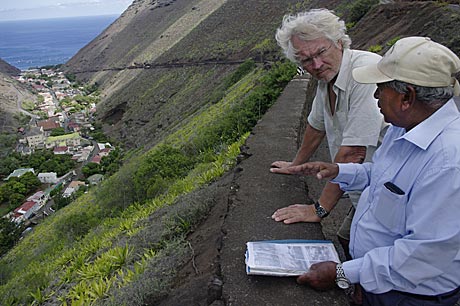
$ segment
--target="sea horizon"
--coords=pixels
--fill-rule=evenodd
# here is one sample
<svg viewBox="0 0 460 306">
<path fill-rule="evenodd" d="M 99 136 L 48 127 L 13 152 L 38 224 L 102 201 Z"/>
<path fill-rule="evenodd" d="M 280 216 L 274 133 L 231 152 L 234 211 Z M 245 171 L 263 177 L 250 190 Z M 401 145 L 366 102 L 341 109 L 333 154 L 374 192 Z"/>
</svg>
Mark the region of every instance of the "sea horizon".
<svg viewBox="0 0 460 306">
<path fill-rule="evenodd" d="M 82 48 L 90 42 L 120 16 L 118 15 L 100 15 L 96 16 L 86 16 L 55 18 L 38 19 L 10 20 L 0 21 L 0 56 L 1 59 L 22 70 L 26 70 L 30 68 L 40 67 L 53 65 L 64 64 Z"/>
</svg>

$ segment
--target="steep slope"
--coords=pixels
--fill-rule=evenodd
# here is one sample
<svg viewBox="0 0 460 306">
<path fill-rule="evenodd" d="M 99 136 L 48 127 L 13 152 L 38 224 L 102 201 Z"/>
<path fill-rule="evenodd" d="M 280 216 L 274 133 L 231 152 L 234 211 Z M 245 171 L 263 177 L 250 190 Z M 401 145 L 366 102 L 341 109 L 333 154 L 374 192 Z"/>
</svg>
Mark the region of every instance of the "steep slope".
<svg viewBox="0 0 460 306">
<path fill-rule="evenodd" d="M 355 48 L 367 49 L 371 46 L 380 45 L 383 47 L 382 54 L 390 47 L 386 43 L 397 37 L 418 36 L 426 36 L 430 37 L 435 41 L 445 45 L 452 49 L 456 54 L 460 54 L 460 42 L 458 30 L 460 23 L 460 5 L 456 4 L 446 4 L 446 2 L 426 1 L 405 1 L 379 5 L 370 10 L 350 32 L 353 42 Z"/>
<path fill-rule="evenodd" d="M 182 0 L 156 1 L 138 0 L 133 3 L 124 14 L 98 37 L 84 48 L 66 64 L 67 71 L 74 73 L 81 79 L 100 84 L 102 91 L 102 101 L 98 106 L 99 121 L 103 124 L 104 131 L 114 139 L 124 143 L 128 147 L 151 147 L 166 135 L 180 128 L 186 121 L 188 116 L 197 112 L 215 102 L 214 97 L 219 95 L 219 84 L 244 60 L 252 58 L 261 63 L 275 60 L 281 56 L 273 38 L 274 31 L 279 25 L 284 14 L 312 7 L 336 8 L 340 1 L 288 1 L 198 0 L 188 1 Z M 350 32 L 353 39 L 353 47 L 365 49 L 375 45 L 381 45 L 383 53 L 388 47 L 387 43 L 398 36 L 427 35 L 457 51 L 460 47 L 455 26 L 458 22 L 458 5 L 450 5 L 427 1 L 419 2 L 406 1 L 375 6 Z M 344 9 L 344 20 L 350 13 L 349 9 Z"/>
<path fill-rule="evenodd" d="M 68 62 L 66 66 L 69 72 L 75 73 L 78 77 L 98 83 L 102 89 L 103 100 L 98 106 L 98 114 L 106 132 L 129 147 L 151 146 L 168 134 L 176 130 L 186 122 L 189 115 L 196 113 L 216 101 L 224 89 L 219 84 L 246 59 L 254 58 L 261 63 L 273 60 L 280 56 L 273 37 L 275 30 L 284 14 L 306 7 L 308 1 L 253 1 L 233 0 L 221 1 L 197 0 L 193 1 L 177 0 L 168 2 L 158 1 L 149 6 L 147 1 L 137 1 L 110 27 L 99 37 Z M 122 22 L 126 26 L 121 29 Z"/>
<path fill-rule="evenodd" d="M 0 132 L 16 132 L 19 125 L 19 121 L 18 119 L 21 113 L 26 113 L 19 108 L 21 104 L 26 101 L 35 101 L 36 97 L 28 90 L 22 86 L 19 82 L 12 78 L 10 76 L 0 72 Z"/>
<path fill-rule="evenodd" d="M 1 59 L 0 60 L 0 72 L 1 72 L 8 75 L 13 76 L 19 75 L 20 71 L 21 70 L 13 66 Z"/>
</svg>

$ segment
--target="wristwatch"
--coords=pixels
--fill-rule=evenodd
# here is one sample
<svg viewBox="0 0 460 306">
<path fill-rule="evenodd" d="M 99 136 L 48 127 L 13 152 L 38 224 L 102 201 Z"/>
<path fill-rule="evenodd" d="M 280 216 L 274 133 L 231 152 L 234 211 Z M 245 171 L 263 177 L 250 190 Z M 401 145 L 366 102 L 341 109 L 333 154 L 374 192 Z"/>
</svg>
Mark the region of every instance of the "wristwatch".
<svg viewBox="0 0 460 306">
<path fill-rule="evenodd" d="M 341 263 L 338 263 L 336 267 L 336 283 L 339 288 L 344 289 L 348 289 L 350 286 L 350 282 L 346 277 Z"/>
<path fill-rule="evenodd" d="M 321 205 L 319 202 L 320 201 L 316 201 L 314 205 L 315 205 L 316 215 L 321 218 L 324 218 L 328 216 L 329 214 L 329 212 L 323 207 Z"/>
</svg>

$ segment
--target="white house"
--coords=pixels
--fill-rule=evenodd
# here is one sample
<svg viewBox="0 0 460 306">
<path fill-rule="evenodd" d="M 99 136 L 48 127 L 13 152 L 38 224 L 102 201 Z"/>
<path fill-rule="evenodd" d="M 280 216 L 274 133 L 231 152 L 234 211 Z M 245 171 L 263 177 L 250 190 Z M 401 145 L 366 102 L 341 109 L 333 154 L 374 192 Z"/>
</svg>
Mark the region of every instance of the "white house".
<svg viewBox="0 0 460 306">
<path fill-rule="evenodd" d="M 44 148 L 45 138 L 44 132 L 42 127 L 38 128 L 39 127 L 35 127 L 30 129 L 27 134 L 26 137 L 27 142 L 31 148 Z"/>
<path fill-rule="evenodd" d="M 41 183 L 48 184 L 54 184 L 58 182 L 57 173 L 55 172 L 47 172 L 45 173 L 39 173 L 37 176 Z"/>
<path fill-rule="evenodd" d="M 85 184 L 84 182 L 80 181 L 72 181 L 69 185 L 65 190 L 63 193 L 63 197 L 65 198 L 69 197 L 81 187 L 79 186 L 84 186 Z"/>
<path fill-rule="evenodd" d="M 3 180 L 8 180 L 12 177 L 18 177 L 18 178 L 22 176 L 23 175 L 28 172 L 32 172 L 34 175 L 35 173 L 33 168 L 18 168 L 20 169 L 15 169 L 8 177 Z"/>
<path fill-rule="evenodd" d="M 14 222 L 18 224 L 30 218 L 34 212 L 38 210 L 39 208 L 39 204 L 33 201 L 27 201 L 20 206 L 14 210 L 13 219 Z"/>
<path fill-rule="evenodd" d="M 48 196 L 42 191 L 39 191 L 37 192 L 31 196 L 27 198 L 27 201 L 31 201 L 37 203 L 39 208 L 43 206 L 46 202 L 48 200 Z"/>
</svg>

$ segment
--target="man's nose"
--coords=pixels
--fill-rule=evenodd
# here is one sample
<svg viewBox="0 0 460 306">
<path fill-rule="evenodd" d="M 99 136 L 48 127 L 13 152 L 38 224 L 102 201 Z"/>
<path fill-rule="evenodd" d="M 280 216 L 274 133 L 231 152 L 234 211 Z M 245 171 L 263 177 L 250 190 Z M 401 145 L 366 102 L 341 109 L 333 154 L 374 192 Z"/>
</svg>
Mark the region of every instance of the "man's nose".
<svg viewBox="0 0 460 306">
<path fill-rule="evenodd" d="M 323 64 L 323 63 L 322 59 L 318 57 L 314 57 L 313 59 L 312 57 L 312 68 L 315 69 L 319 69 Z"/>
</svg>

